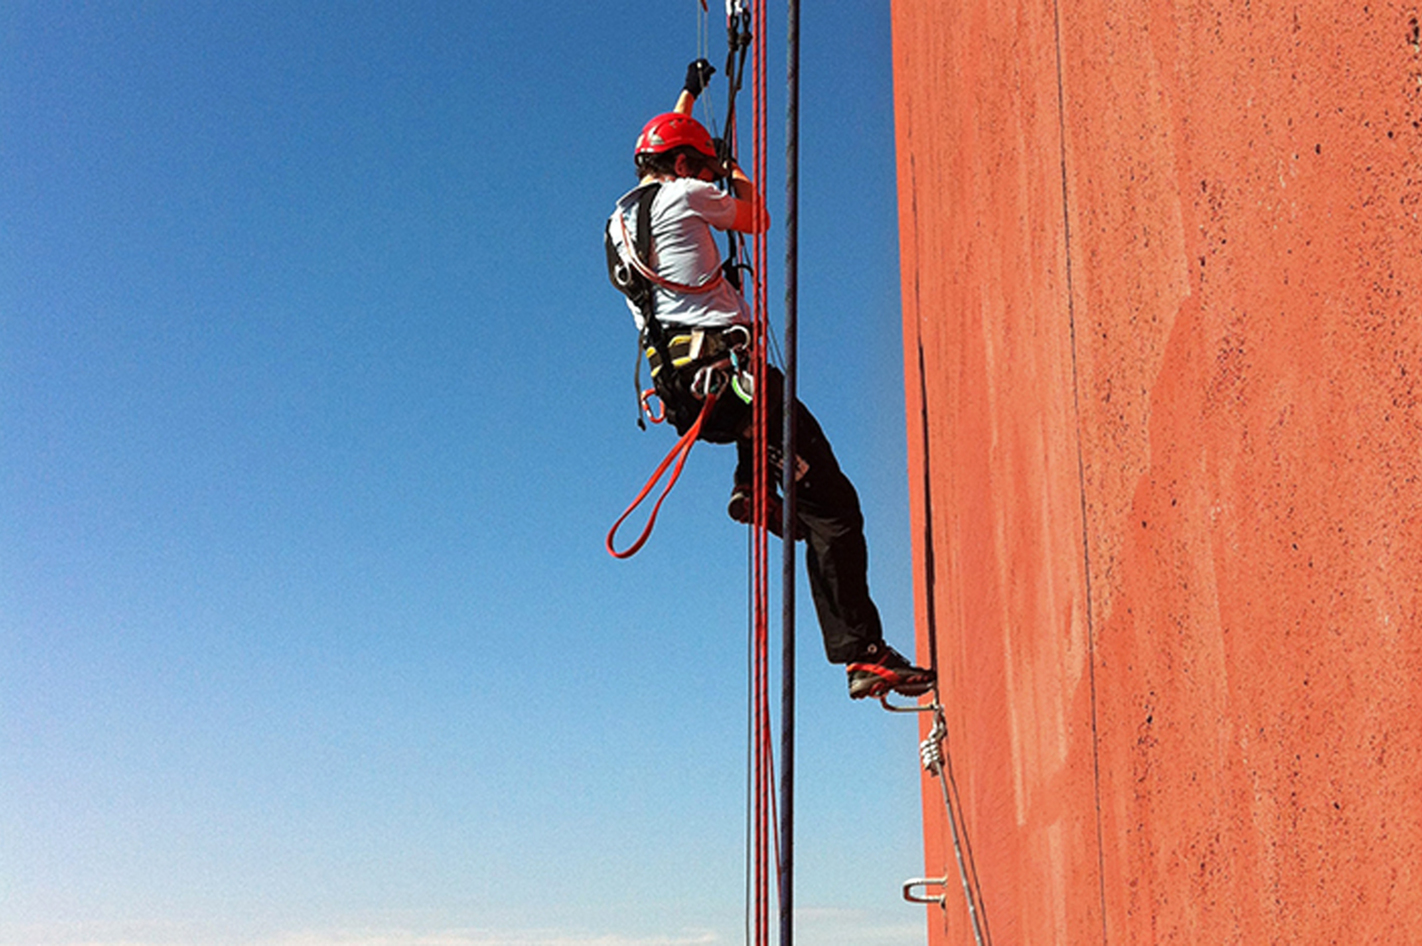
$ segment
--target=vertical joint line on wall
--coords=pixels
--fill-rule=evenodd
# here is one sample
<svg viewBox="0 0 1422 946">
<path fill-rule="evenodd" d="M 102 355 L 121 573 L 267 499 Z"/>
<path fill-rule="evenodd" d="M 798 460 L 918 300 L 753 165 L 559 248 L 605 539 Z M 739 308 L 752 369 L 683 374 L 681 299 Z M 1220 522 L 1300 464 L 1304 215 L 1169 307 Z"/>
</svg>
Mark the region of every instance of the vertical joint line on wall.
<svg viewBox="0 0 1422 946">
<path fill-rule="evenodd" d="M 913 306 L 918 369 L 922 476 L 922 498 L 925 613 L 926 632 L 930 666 L 937 674 L 939 662 L 936 613 L 936 559 L 932 497 L 932 478 L 929 410 L 926 375 L 926 361 L 923 346 L 922 312 L 919 267 L 914 265 Z M 918 214 L 916 164 L 914 156 L 909 153 L 911 214 L 914 227 L 914 251 L 916 259 L 921 242 L 918 238 L 919 219 Z"/>
<path fill-rule="evenodd" d="M 1063 49 L 1059 0 L 1053 0 L 1054 33 L 1056 61 L 1062 209 L 1067 305 L 1071 351 L 1073 409 L 1075 413 L 1078 479 L 1082 528 L 1082 553 L 1085 581 L 1085 597 L 1091 718 L 1094 797 L 1098 858 L 1098 876 L 1103 944 L 1108 943 L 1105 887 L 1104 842 L 1101 808 L 1101 787 L 1095 668 L 1095 638 L 1090 547 L 1080 400 L 1080 382 L 1078 365 L 1074 302 L 1075 298 L 1070 216 L 1070 199 L 1067 160 L 1067 132 Z"/>
</svg>

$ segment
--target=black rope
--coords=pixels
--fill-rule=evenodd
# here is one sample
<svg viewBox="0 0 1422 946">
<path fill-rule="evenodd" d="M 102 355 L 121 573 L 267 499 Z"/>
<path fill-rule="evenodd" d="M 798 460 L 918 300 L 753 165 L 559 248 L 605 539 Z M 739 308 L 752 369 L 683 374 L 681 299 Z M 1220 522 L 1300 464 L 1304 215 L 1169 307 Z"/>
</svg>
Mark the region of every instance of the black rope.
<svg viewBox="0 0 1422 946">
<path fill-rule="evenodd" d="M 781 797 L 781 835 L 782 869 L 780 881 L 780 946 L 793 946 L 793 876 L 795 704 L 795 550 L 797 443 L 795 422 L 797 397 L 798 271 L 798 129 L 800 28 L 799 0 L 789 0 L 787 22 L 786 187 L 784 370 L 782 452 L 783 534 L 782 616 Z"/>
<path fill-rule="evenodd" d="M 742 85 L 746 57 L 752 40 L 750 12 L 747 8 L 738 16 L 733 15 L 728 18 L 727 28 L 728 36 L 728 48 L 725 70 L 728 86 L 727 110 L 724 134 L 720 142 L 719 157 L 723 163 L 736 155 L 736 99 Z"/>
<path fill-rule="evenodd" d="M 750 10 L 746 7 L 738 15 L 732 14 L 727 20 L 727 38 L 728 48 L 725 69 L 728 87 L 727 110 L 723 135 L 717 142 L 718 157 L 726 171 L 729 183 L 730 162 L 737 156 L 736 125 L 736 98 L 742 86 L 746 58 L 752 41 Z M 735 231 L 727 231 L 728 258 L 725 266 L 726 276 L 737 290 L 741 288 L 740 269 L 750 267 L 745 262 L 745 243 L 743 235 Z"/>
</svg>

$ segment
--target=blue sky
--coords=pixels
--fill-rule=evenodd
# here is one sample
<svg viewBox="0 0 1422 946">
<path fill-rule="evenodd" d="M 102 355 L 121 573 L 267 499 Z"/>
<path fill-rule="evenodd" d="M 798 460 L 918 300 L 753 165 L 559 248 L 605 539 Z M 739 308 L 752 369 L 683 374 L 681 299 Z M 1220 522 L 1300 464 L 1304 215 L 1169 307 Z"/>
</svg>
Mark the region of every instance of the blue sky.
<svg viewBox="0 0 1422 946">
<path fill-rule="evenodd" d="M 631 320 L 604 275 L 599 231 L 614 199 L 633 184 L 629 149 L 644 119 L 671 106 L 697 42 L 696 3 L 15 3 L 0 7 L 0 775 L 0 943 L 465 946 L 738 942 L 742 921 L 745 727 L 745 533 L 723 515 L 733 458 L 726 448 L 698 447 L 646 550 L 626 564 L 606 556 L 601 537 L 670 445 L 668 432 L 634 427 Z M 888 6 L 841 3 L 804 15 L 800 385 L 865 501 L 875 593 L 893 644 L 913 646 L 899 320 Z M 842 671 L 826 664 L 802 583 L 797 883 L 801 943 L 921 943 L 923 912 L 898 900 L 898 883 L 921 872 L 914 724 L 847 699 Z M 779 223 L 783 25 L 772 8 L 772 213 Z"/>
</svg>

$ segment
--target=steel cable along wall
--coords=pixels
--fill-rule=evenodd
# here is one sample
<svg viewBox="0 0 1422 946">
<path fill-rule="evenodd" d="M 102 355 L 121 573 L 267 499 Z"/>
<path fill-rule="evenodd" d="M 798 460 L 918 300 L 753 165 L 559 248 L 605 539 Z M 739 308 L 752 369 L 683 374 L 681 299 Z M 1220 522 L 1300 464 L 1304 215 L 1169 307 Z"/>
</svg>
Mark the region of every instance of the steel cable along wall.
<svg viewBox="0 0 1422 946">
<path fill-rule="evenodd" d="M 921 635 L 932 592 L 952 764 L 990 929 L 998 943 L 1271 942 L 1410 943 L 1422 927 L 1422 625 L 1422 222 L 1422 32 L 1415 3 L 1233 4 L 894 0 L 893 17 L 908 421 Z M 937 784 L 924 784 L 928 875 L 955 875 Z M 972 942 L 960 897 L 929 913 L 932 944 Z M 936 574 L 923 574 L 931 534 Z"/>
</svg>

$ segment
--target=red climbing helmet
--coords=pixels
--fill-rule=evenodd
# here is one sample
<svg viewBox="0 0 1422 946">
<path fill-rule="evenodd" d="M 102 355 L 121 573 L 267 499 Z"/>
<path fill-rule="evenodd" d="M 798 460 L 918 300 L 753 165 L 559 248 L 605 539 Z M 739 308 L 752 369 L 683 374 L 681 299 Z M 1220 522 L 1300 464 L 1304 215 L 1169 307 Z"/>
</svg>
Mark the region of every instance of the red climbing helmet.
<svg viewBox="0 0 1422 946">
<path fill-rule="evenodd" d="M 689 116 L 674 112 L 659 115 L 651 119 L 644 127 L 637 140 L 635 155 L 662 153 L 678 147 L 688 146 L 713 159 L 717 157 L 715 147 L 708 131 L 700 122 Z"/>
</svg>

